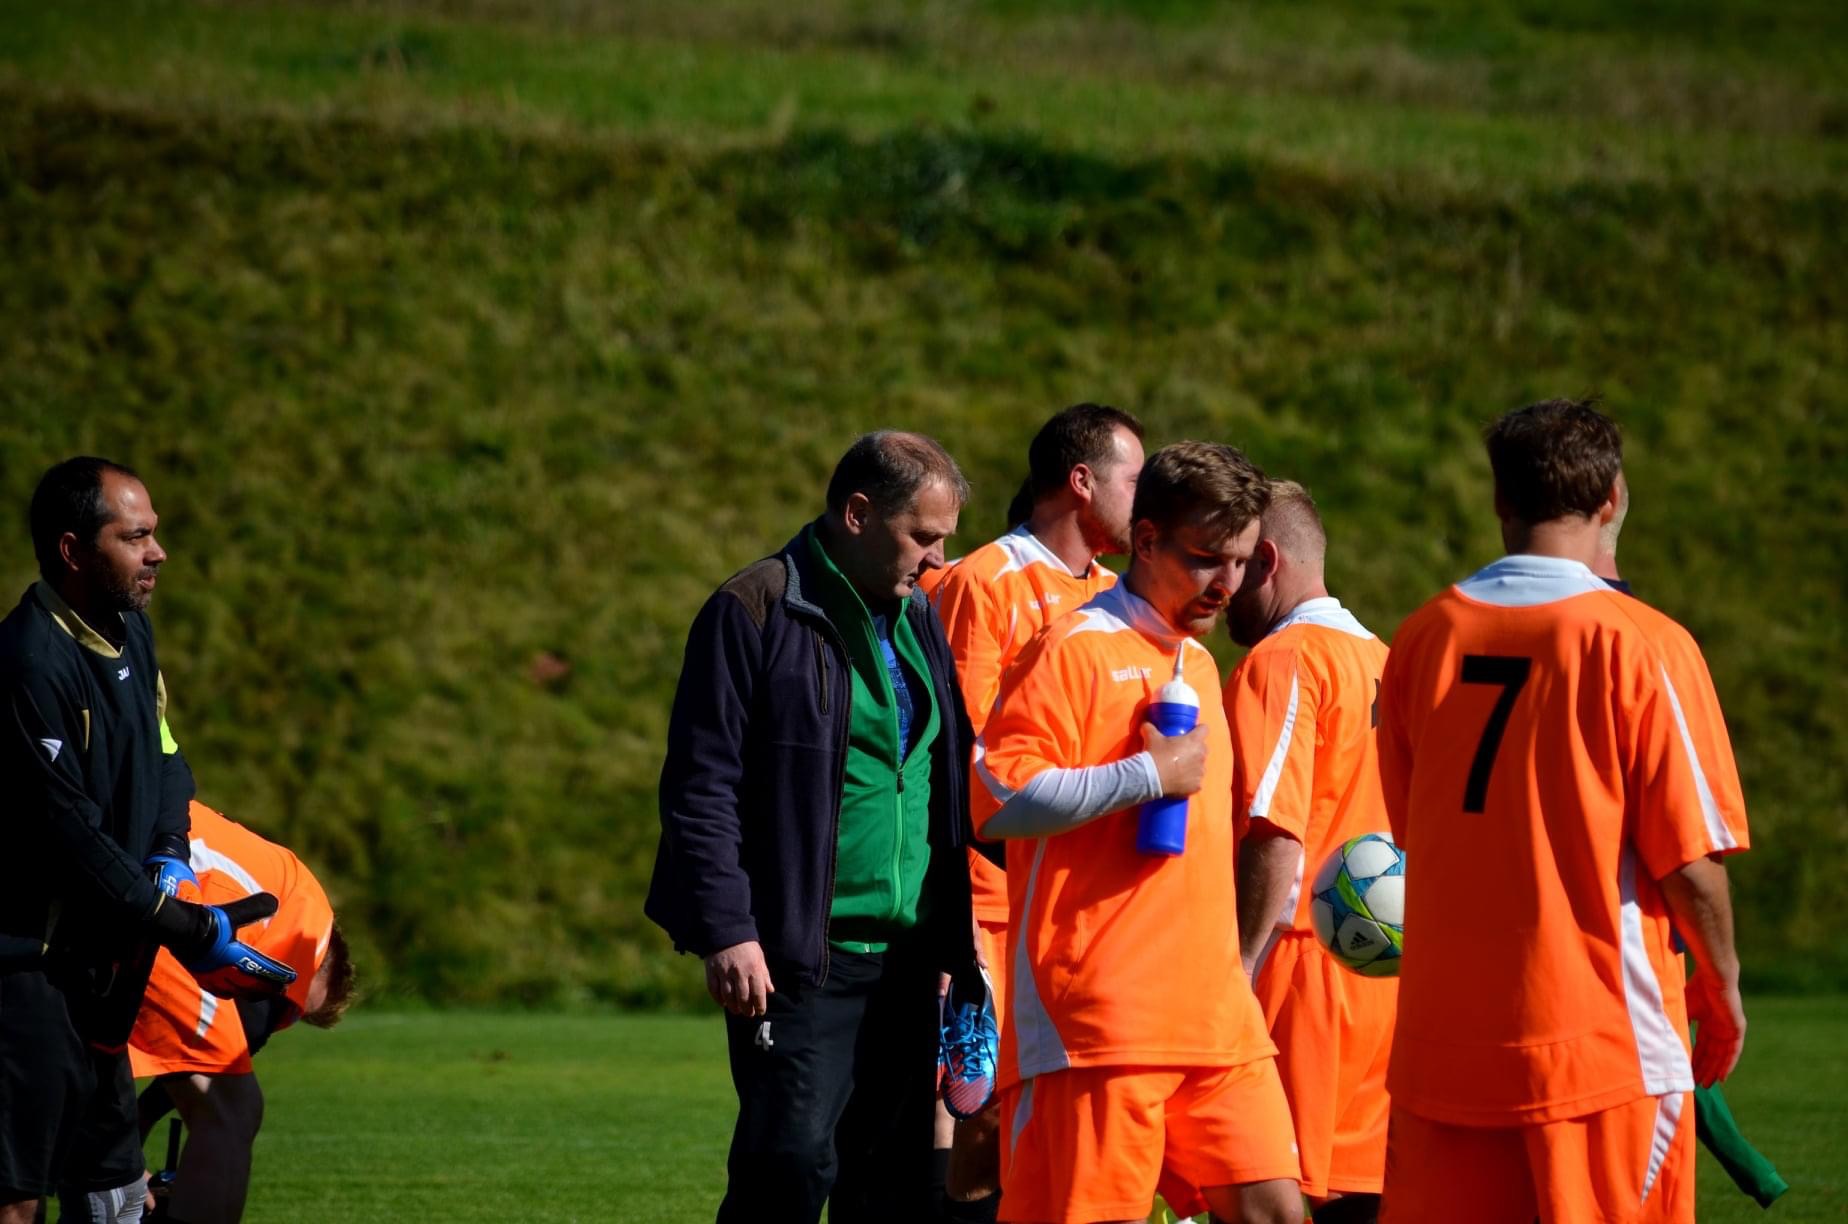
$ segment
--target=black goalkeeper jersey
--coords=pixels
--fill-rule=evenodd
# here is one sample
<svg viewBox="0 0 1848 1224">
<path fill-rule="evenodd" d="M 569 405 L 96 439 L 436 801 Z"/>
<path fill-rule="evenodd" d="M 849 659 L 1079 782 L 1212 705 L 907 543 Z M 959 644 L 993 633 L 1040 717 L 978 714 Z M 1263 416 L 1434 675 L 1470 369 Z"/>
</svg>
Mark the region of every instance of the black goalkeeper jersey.
<svg viewBox="0 0 1848 1224">
<path fill-rule="evenodd" d="M 151 624 L 143 612 L 122 613 L 123 642 L 118 649 L 89 627 L 44 582 L 38 582 L 0 623 L 0 844 L 5 847 L 5 887 L 0 889 L 0 968 L 39 962 L 48 950 L 66 952 L 83 961 L 111 959 L 139 941 L 159 895 L 142 864 L 155 852 L 187 859 L 192 775 L 166 728 L 164 683 L 157 665 Z"/>
</svg>

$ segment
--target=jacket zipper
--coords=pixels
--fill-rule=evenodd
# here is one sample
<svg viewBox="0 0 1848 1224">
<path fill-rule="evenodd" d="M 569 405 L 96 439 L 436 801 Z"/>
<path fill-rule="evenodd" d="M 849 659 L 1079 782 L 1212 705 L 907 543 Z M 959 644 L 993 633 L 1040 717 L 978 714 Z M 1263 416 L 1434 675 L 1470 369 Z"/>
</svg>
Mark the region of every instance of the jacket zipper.
<svg viewBox="0 0 1848 1224">
<path fill-rule="evenodd" d="M 839 819 L 844 790 L 846 758 L 846 739 L 850 723 L 851 685 L 847 697 L 837 718 L 837 742 L 841 745 L 835 778 L 829 843 L 829 861 L 826 892 L 822 914 L 820 949 L 820 970 L 816 983 L 825 985 L 831 966 L 831 947 L 828 940 L 828 926 L 832 908 L 838 865 Z M 827 653 L 823 629 L 817 627 L 815 631 L 817 655 L 821 676 L 823 714 L 829 710 L 827 691 L 831 684 L 831 675 L 827 663 Z"/>
<path fill-rule="evenodd" d="M 814 632 L 815 651 L 818 664 L 818 690 L 821 714 L 827 715 L 830 710 L 829 695 L 828 691 L 830 679 L 826 656 L 826 652 L 821 631 L 817 628 Z"/>
</svg>

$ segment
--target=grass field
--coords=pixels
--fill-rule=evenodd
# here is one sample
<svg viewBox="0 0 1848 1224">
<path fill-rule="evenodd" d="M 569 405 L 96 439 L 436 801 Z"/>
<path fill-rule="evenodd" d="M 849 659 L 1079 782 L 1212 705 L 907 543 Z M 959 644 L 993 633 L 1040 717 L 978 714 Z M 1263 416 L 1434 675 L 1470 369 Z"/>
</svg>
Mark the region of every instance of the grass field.
<svg viewBox="0 0 1848 1224">
<path fill-rule="evenodd" d="M 667 1017 L 358 1012 L 330 1033 L 291 1031 L 258 1059 L 269 1110 L 258 1147 L 250 1224 L 291 1224 L 301 1220 L 606 1221 L 664 1224 L 710 1220 L 723 1186 L 723 1164 L 735 1104 L 725 1063 L 722 1028 L 716 1016 Z M 1755 1221 L 1838 1224 L 1848 1213 L 1848 1046 L 1842 1039 L 1847 999 L 1818 997 L 1751 999 L 1748 1052 L 1727 1091 L 1743 1132 L 1776 1163 L 1793 1188 L 1767 1216 L 1732 1187 L 1710 1157 L 1700 1158 L 1700 1219 L 1707 1224 Z"/>
</svg>

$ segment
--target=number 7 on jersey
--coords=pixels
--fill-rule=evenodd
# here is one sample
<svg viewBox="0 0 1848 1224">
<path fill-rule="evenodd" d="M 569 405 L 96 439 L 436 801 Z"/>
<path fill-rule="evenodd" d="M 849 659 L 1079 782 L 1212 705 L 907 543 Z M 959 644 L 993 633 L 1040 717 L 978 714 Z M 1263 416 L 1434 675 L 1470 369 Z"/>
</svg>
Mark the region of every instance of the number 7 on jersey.
<svg viewBox="0 0 1848 1224">
<path fill-rule="evenodd" d="M 1526 657 L 1486 655 L 1465 655 L 1462 661 L 1461 682 L 1467 684 L 1498 685 L 1503 690 L 1491 711 L 1472 761 L 1464 793 L 1463 812 L 1483 813 L 1489 780 L 1515 700 L 1529 677 L 1532 660 Z"/>
</svg>

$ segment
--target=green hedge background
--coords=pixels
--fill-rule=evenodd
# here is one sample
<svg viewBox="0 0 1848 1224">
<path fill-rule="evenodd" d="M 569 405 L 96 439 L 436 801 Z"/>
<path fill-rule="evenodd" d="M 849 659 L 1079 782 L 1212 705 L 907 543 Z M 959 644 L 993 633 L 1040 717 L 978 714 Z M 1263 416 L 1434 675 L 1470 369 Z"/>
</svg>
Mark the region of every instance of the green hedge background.
<svg viewBox="0 0 1848 1224">
<path fill-rule="evenodd" d="M 656 837 L 653 788 L 686 625 L 710 589 L 812 515 L 834 458 L 863 429 L 904 424 L 941 437 L 976 484 L 955 552 L 994 535 L 1038 422 L 1066 402 L 1099 398 L 1143 415 L 1153 440 L 1226 439 L 1316 491 L 1331 526 L 1331 585 L 1382 636 L 1428 595 L 1499 552 L 1478 429 L 1508 406 L 1597 390 L 1626 428 L 1634 506 L 1621 557 L 1639 592 L 1689 625 L 1707 649 L 1746 781 L 1756 849 L 1733 866 L 1749 985 L 1848 985 L 1844 677 L 1848 307 L 1848 11 L 1834 4 L 1307 4 L 1105 3 L 588 5 L 567 0 L 436 0 L 391 4 L 189 4 L 162 2 L 0 8 L 0 500 L 18 527 L 0 535 L 0 578 L 19 591 L 32 577 L 23 506 L 42 468 L 77 450 L 121 457 L 148 477 L 171 559 L 154 608 L 176 726 L 208 801 L 298 848 L 335 894 L 377 997 L 450 1003 L 678 1005 L 701 996 L 700 976 L 639 913 Z"/>
</svg>

